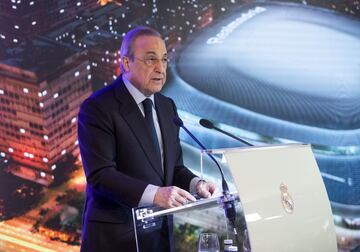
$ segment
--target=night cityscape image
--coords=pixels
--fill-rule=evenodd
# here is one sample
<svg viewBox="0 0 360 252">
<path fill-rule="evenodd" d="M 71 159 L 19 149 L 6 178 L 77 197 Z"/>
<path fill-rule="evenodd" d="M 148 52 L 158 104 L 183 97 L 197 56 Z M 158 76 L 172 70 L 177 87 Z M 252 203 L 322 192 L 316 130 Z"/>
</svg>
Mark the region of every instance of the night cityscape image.
<svg viewBox="0 0 360 252">
<path fill-rule="evenodd" d="M 80 251 L 83 208 L 85 197 L 86 181 L 80 156 L 77 128 L 79 108 L 83 101 L 94 92 L 111 84 L 120 74 L 120 45 L 127 31 L 137 26 L 151 26 L 162 33 L 170 60 L 167 71 L 167 81 L 161 92 L 175 101 L 180 117 L 208 149 L 246 146 L 244 144 L 200 126 L 199 119 L 208 118 L 218 127 L 259 146 L 293 143 L 311 144 L 330 202 L 335 226 L 338 252 L 360 252 L 360 0 L 284 0 L 280 1 L 222 0 L 66 0 L 0 0 L 0 252 L 75 252 Z M 198 145 L 182 131 L 180 135 L 185 164 L 196 173 L 200 170 Z M 214 181 L 221 183 L 218 172 L 208 173 Z"/>
</svg>

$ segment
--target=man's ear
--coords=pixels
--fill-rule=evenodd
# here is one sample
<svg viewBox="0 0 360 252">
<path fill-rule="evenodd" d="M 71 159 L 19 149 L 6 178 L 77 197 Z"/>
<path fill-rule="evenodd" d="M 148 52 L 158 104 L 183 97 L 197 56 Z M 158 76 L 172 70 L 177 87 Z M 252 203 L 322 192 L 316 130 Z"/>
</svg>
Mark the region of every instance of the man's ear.
<svg viewBox="0 0 360 252">
<path fill-rule="evenodd" d="M 121 59 L 122 64 L 125 71 L 126 72 L 128 72 L 130 70 L 129 65 L 129 58 L 125 56 L 124 55 Z"/>
</svg>

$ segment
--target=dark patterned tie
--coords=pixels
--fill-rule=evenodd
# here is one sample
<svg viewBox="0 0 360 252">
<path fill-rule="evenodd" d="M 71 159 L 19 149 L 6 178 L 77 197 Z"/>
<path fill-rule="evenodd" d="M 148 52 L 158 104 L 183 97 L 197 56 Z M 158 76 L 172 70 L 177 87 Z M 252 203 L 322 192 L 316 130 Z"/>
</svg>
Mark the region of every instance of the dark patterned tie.
<svg viewBox="0 0 360 252">
<path fill-rule="evenodd" d="M 156 152 L 160 161 L 161 161 L 161 156 L 159 144 L 157 135 L 156 130 L 154 124 L 153 116 L 152 112 L 152 108 L 153 104 L 151 99 L 147 98 L 143 101 L 144 112 L 146 121 L 151 133 L 151 136 L 155 149 Z"/>
</svg>

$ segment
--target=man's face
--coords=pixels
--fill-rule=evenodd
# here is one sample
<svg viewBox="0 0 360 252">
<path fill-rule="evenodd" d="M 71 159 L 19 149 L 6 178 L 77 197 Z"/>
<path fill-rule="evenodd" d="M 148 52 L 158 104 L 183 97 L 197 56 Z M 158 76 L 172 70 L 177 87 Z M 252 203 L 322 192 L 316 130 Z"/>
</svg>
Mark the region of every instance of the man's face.
<svg viewBox="0 0 360 252">
<path fill-rule="evenodd" d="M 167 53 L 164 41 L 156 36 L 141 36 L 136 38 L 133 45 L 133 54 L 135 58 L 131 59 L 127 57 L 123 58 L 123 63 L 125 71 L 124 75 L 132 84 L 146 96 L 149 96 L 155 93 L 160 92 L 166 80 L 166 64 L 164 64 L 163 59 L 167 59 Z"/>
</svg>

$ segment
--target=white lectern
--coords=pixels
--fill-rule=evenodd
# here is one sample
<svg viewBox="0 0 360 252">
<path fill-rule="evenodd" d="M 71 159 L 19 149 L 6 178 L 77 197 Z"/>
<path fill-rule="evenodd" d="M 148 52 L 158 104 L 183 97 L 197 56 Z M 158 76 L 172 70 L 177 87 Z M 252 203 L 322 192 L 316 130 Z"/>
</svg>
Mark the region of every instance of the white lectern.
<svg viewBox="0 0 360 252">
<path fill-rule="evenodd" d="M 288 145 L 212 150 L 207 151 L 221 158 L 222 163 L 227 162 L 222 169 L 229 169 L 237 192 L 232 193 L 237 211 L 236 233 L 232 234 L 222 210 L 223 198 L 219 196 L 210 199 L 200 200 L 194 203 L 171 209 L 141 208 L 133 209 L 134 225 L 139 251 L 146 251 L 141 249 L 141 236 L 144 232 L 151 232 L 151 227 L 156 225 L 157 219 L 169 215 L 173 216 L 176 228 L 176 221 L 188 227 L 195 232 L 192 237 L 197 236 L 199 232 L 208 231 L 217 232 L 221 240 L 234 235 L 240 251 L 267 252 L 337 252 L 336 238 L 331 209 L 325 187 L 311 149 L 311 145 L 297 144 Z M 196 251 L 196 242 L 192 241 L 193 251 Z M 179 232 L 174 232 L 176 242 Z M 181 238 L 181 242 L 192 240 Z M 182 251 L 179 245 L 175 251 Z M 191 236 L 191 232 L 186 234 Z"/>
</svg>

